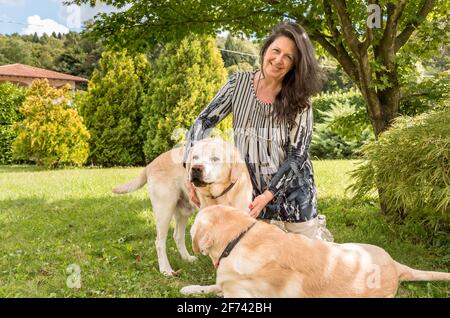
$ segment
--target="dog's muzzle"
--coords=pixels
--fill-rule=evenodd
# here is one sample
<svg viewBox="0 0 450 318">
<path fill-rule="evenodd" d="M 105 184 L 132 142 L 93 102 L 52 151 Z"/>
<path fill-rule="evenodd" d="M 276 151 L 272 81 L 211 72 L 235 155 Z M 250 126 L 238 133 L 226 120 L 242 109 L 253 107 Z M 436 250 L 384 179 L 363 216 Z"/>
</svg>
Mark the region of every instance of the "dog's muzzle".
<svg viewBox="0 0 450 318">
<path fill-rule="evenodd" d="M 203 187 L 207 185 L 208 184 L 203 181 L 203 173 L 204 167 L 200 165 L 196 165 L 191 168 L 191 172 L 190 177 L 191 182 L 197 187 Z"/>
</svg>

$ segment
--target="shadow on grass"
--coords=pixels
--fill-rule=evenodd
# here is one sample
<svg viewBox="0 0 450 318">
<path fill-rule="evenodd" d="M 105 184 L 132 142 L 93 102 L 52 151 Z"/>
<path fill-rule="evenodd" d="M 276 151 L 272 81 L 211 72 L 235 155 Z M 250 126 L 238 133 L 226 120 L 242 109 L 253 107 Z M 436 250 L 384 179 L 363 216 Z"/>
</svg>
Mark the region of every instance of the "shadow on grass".
<svg viewBox="0 0 450 318">
<path fill-rule="evenodd" d="M 42 166 L 30 165 L 0 165 L 0 173 L 9 173 L 28 172 L 46 171 L 50 171 L 51 169 L 46 168 Z"/>
</svg>

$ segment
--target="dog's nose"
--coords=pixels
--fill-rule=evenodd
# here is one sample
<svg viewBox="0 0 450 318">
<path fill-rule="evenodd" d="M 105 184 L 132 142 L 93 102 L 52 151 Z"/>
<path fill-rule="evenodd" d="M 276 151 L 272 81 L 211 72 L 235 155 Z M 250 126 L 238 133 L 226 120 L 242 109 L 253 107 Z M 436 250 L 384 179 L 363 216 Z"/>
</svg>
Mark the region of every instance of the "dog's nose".
<svg viewBox="0 0 450 318">
<path fill-rule="evenodd" d="M 192 174 L 195 175 L 201 175 L 204 169 L 204 166 L 202 165 L 196 165 L 192 166 Z"/>
</svg>

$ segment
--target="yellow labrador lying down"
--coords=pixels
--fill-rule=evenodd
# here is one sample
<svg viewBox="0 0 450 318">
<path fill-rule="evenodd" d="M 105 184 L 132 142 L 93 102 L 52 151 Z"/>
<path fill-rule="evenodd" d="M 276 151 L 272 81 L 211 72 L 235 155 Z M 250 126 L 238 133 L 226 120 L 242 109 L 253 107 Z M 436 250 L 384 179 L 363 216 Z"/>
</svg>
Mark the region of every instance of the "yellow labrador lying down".
<svg viewBox="0 0 450 318">
<path fill-rule="evenodd" d="M 199 212 L 191 229 L 191 233 L 194 252 L 209 255 L 217 269 L 216 286 L 187 286 L 182 289 L 182 293 L 187 294 L 203 292 L 223 292 L 224 297 L 394 297 L 400 281 L 450 280 L 450 274 L 446 273 L 416 270 L 394 261 L 386 251 L 374 245 L 353 243 L 339 244 L 310 239 L 303 235 L 284 232 L 276 226 L 259 221 L 234 208 L 218 205 L 204 208 Z"/>
<path fill-rule="evenodd" d="M 176 219 L 176 227 L 174 233 L 175 242 L 182 258 L 188 261 L 194 261 L 195 257 L 191 256 L 188 252 L 185 245 L 185 229 L 189 217 L 195 211 L 195 207 L 190 201 L 186 186 L 188 180 L 195 185 L 197 195 L 200 201 L 200 206 L 204 207 L 216 204 L 223 204 L 242 209 L 247 208 L 252 199 L 252 185 L 245 162 L 241 158 L 239 152 L 233 145 L 220 139 L 209 138 L 197 142 L 191 149 L 185 170 L 182 164 L 184 148 L 176 148 L 162 154 L 155 159 L 146 167 L 142 171 L 138 177 L 127 183 L 114 188 L 113 192 L 119 194 L 132 192 L 142 187 L 147 183 L 153 211 L 155 215 L 157 232 L 156 247 L 160 272 L 168 276 L 175 274 L 170 264 L 166 252 L 166 240 L 172 217 Z"/>
</svg>

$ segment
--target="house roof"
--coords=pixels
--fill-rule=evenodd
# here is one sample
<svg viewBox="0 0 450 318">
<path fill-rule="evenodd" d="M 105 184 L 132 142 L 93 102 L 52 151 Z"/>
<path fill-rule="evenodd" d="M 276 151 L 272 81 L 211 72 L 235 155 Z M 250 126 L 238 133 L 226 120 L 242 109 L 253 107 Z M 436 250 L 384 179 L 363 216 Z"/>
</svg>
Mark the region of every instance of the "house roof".
<svg viewBox="0 0 450 318">
<path fill-rule="evenodd" d="M 67 74 L 62 73 L 44 69 L 22 64 L 11 64 L 7 65 L 0 66 L 0 76 L 13 76 L 35 78 L 47 78 L 52 79 L 65 80 L 79 82 L 87 82 L 88 80 L 84 78 Z"/>
</svg>

